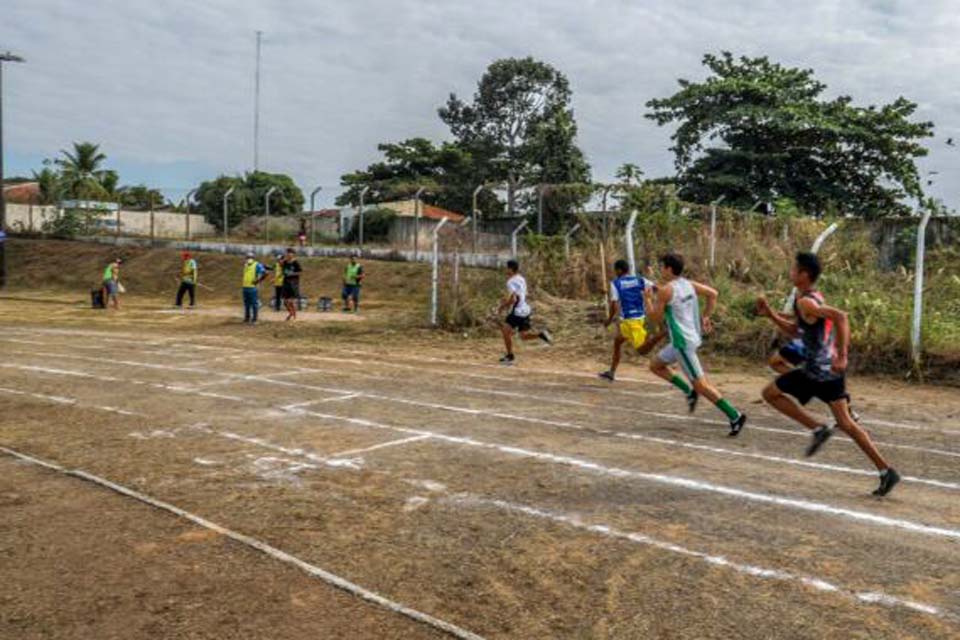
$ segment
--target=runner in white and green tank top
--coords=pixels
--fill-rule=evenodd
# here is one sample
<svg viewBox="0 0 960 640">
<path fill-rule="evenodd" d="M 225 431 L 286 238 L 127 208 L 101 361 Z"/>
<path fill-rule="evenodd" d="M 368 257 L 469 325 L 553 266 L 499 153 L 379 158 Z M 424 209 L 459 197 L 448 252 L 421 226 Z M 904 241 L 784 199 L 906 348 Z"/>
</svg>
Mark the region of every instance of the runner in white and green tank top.
<svg viewBox="0 0 960 640">
<path fill-rule="evenodd" d="M 647 292 L 647 315 L 652 323 L 661 322 L 666 326 L 670 342 L 651 362 L 651 371 L 675 386 L 686 394 L 689 410 L 693 412 L 701 395 L 715 404 L 726 416 L 730 423 L 730 436 L 737 436 L 746 422 L 746 416 L 733 407 L 707 379 L 698 357 L 697 350 L 702 343 L 702 332 L 709 333 L 712 329 L 711 315 L 715 307 L 718 294 L 712 287 L 682 278 L 684 265 L 683 258 L 675 254 L 667 254 L 660 259 L 663 285 L 655 292 Z M 678 364 L 690 384 L 670 369 L 671 364 Z M 705 309 L 702 317 L 698 301 L 701 296 L 706 299 Z"/>
</svg>

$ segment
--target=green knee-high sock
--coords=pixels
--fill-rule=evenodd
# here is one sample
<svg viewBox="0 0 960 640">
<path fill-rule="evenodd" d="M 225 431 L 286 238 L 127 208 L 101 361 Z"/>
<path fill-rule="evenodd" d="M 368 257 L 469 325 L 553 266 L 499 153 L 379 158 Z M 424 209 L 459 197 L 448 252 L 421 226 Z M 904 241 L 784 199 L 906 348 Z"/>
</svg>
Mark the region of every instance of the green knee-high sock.
<svg viewBox="0 0 960 640">
<path fill-rule="evenodd" d="M 678 375 L 674 374 L 670 379 L 670 383 L 679 389 L 685 394 L 689 395 L 691 393 L 691 389 L 685 380 Z"/>
<path fill-rule="evenodd" d="M 737 409 L 732 406 L 726 399 L 720 398 L 716 403 L 717 408 L 721 410 L 731 421 L 737 419 L 741 413 Z"/>
</svg>

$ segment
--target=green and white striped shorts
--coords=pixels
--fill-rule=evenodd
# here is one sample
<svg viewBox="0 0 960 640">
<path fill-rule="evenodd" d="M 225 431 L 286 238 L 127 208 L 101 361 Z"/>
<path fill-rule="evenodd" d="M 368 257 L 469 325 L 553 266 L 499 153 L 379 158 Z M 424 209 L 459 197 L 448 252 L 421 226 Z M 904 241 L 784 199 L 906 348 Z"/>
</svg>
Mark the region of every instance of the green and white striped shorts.
<svg viewBox="0 0 960 640">
<path fill-rule="evenodd" d="M 696 348 L 689 347 L 680 349 L 672 345 L 668 345 L 659 352 L 657 358 L 666 364 L 679 364 L 687 378 L 692 382 L 697 380 L 703 377 L 703 370 L 697 354 Z"/>
</svg>

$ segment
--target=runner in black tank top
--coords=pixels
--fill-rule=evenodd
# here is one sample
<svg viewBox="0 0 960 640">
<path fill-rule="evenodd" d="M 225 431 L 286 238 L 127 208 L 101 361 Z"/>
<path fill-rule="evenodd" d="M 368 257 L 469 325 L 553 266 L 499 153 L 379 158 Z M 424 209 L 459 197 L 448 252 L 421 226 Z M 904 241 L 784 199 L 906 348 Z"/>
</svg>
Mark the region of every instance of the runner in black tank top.
<svg viewBox="0 0 960 640">
<path fill-rule="evenodd" d="M 813 288 L 821 272 L 819 259 L 813 254 L 800 253 L 791 271 L 791 276 L 798 293 L 794 308 L 795 316 L 791 318 L 773 310 L 764 298 L 757 299 L 757 312 L 771 319 L 781 331 L 790 336 L 801 335 L 806 351 L 806 359 L 802 367 L 782 375 L 764 389 L 763 397 L 774 408 L 813 431 L 813 438 L 805 454 L 811 457 L 833 434 L 833 429 L 815 418 L 802 407 L 815 397 L 828 404 L 838 427 L 850 436 L 880 471 L 880 486 L 872 493 L 885 496 L 899 482 L 900 476 L 884 459 L 868 435 L 851 416 L 845 386 L 845 374 L 850 333 L 847 313 L 826 305 L 822 295 Z"/>
</svg>

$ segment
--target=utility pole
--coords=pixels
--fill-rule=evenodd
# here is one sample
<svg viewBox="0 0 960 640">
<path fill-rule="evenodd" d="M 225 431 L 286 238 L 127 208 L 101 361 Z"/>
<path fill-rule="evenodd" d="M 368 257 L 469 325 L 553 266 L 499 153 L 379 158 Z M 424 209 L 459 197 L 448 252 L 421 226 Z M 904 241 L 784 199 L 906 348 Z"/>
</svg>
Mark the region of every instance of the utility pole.
<svg viewBox="0 0 960 640">
<path fill-rule="evenodd" d="M 254 118 L 254 172 L 259 171 L 259 113 L 260 91 L 260 73 L 261 45 L 262 31 L 257 30 L 256 33 L 256 60 L 255 75 Z"/>
<path fill-rule="evenodd" d="M 6 208 L 3 161 L 4 152 L 3 145 L 3 115 L 2 110 L 3 96 L 2 71 L 4 62 L 25 62 L 23 58 L 8 52 L 4 53 L 0 53 L 0 291 L 6 287 L 6 280 L 7 268 L 5 246 L 6 212 Z"/>
</svg>

